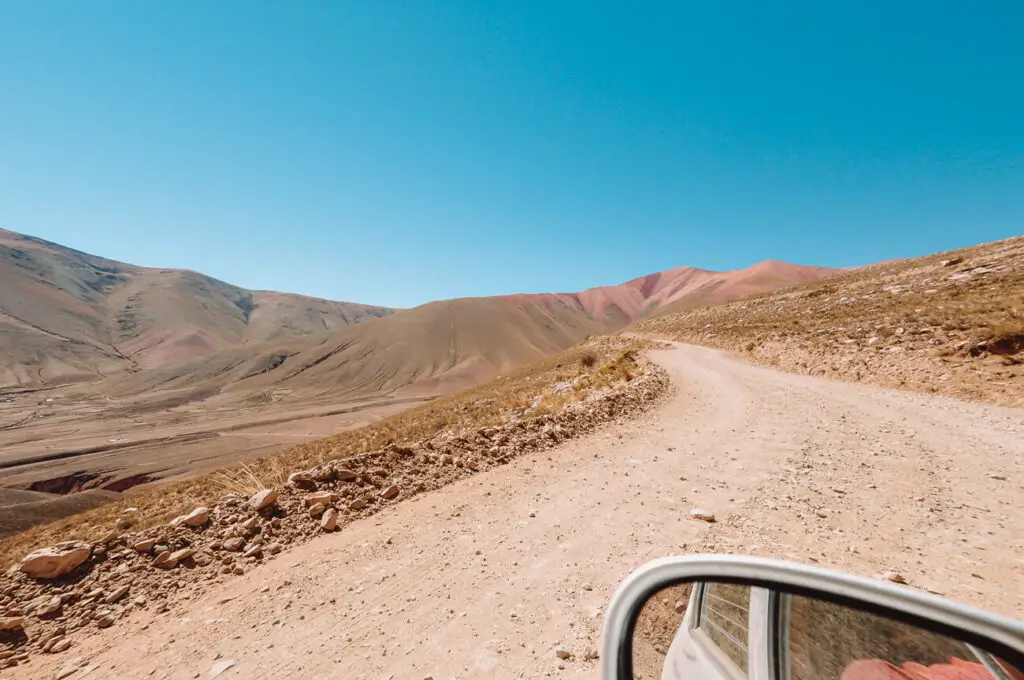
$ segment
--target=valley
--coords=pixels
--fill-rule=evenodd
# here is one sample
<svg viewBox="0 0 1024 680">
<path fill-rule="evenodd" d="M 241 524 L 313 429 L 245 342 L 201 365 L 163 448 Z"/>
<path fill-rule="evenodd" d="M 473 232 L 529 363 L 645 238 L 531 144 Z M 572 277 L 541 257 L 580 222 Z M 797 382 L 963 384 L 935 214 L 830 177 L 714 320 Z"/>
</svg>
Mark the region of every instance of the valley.
<svg viewBox="0 0 1024 680">
<path fill-rule="evenodd" d="M 831 269 L 767 262 L 729 273 L 683 267 L 577 293 L 522 294 L 437 301 L 404 310 L 274 292 L 245 290 L 192 271 L 136 267 L 14 232 L 0 230 L 0 537 L 122 495 L 206 474 L 225 466 L 261 458 L 299 444 L 371 423 L 445 394 L 462 390 L 566 350 L 588 337 L 615 333 L 641 317 L 719 302 L 835 275 Z M 18 492 L 27 490 L 50 494 L 26 503 Z M 64 498 L 87 490 L 94 492 L 78 499 Z"/>
</svg>

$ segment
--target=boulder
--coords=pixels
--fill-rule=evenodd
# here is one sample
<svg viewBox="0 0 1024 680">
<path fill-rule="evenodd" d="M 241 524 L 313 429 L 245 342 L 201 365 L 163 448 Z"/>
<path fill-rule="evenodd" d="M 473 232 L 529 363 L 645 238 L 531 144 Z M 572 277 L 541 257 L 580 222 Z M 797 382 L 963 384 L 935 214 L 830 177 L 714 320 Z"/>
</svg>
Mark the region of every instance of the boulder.
<svg viewBox="0 0 1024 680">
<path fill-rule="evenodd" d="M 132 546 L 134 550 L 140 553 L 147 553 L 151 551 L 157 543 L 156 539 L 145 539 L 136 543 Z"/>
<path fill-rule="evenodd" d="M 210 516 L 210 509 L 205 507 L 200 507 L 185 515 L 180 516 L 171 521 L 171 526 L 179 526 L 198 527 L 208 523 Z"/>
<path fill-rule="evenodd" d="M 103 599 L 104 604 L 110 605 L 116 603 L 128 594 L 129 590 L 129 586 L 123 585 L 114 590 Z"/>
<path fill-rule="evenodd" d="M 165 550 L 160 552 L 159 552 L 152 565 L 157 568 L 168 569 L 172 568 L 177 564 L 170 559 L 172 554 L 170 550 Z"/>
<path fill-rule="evenodd" d="M 78 541 L 70 541 L 36 551 L 23 558 L 20 568 L 22 572 L 31 577 L 39 579 L 54 579 L 69 573 L 87 561 L 92 553 L 91 545 Z"/>
<path fill-rule="evenodd" d="M 62 599 L 58 596 L 54 596 L 43 601 L 33 612 L 38 618 L 52 618 L 60 615 L 63 604 Z"/>
<path fill-rule="evenodd" d="M 325 491 L 307 495 L 304 500 L 307 508 L 310 508 L 316 505 L 325 505 L 337 501 L 340 497 L 336 494 Z"/>
<path fill-rule="evenodd" d="M 122 531 L 116 528 L 109 532 L 100 539 L 97 543 L 102 545 L 107 546 L 112 543 L 118 538 L 122 535 Z"/>
<path fill-rule="evenodd" d="M 16 630 L 24 628 L 24 617 L 17 616 L 19 617 L 0 617 L 0 631 Z"/>
<path fill-rule="evenodd" d="M 328 508 L 321 517 L 320 524 L 322 530 L 326 532 L 334 531 L 337 525 L 338 512 L 333 508 Z"/>
<path fill-rule="evenodd" d="M 244 538 L 238 537 L 230 538 L 223 542 L 222 546 L 224 550 L 234 552 L 241 551 L 245 544 Z"/>
<path fill-rule="evenodd" d="M 301 488 L 315 488 L 315 483 L 311 474 L 305 471 L 297 471 L 290 474 L 287 481 L 288 485 L 291 486 Z"/>
<path fill-rule="evenodd" d="M 336 472 L 332 463 L 327 463 L 310 470 L 308 474 L 316 481 L 321 482 L 330 482 L 335 478 Z"/>
<path fill-rule="evenodd" d="M 274 489 L 264 489 L 257 492 L 250 497 L 248 504 L 254 509 L 258 511 L 264 510 L 275 503 L 279 495 L 278 491 Z"/>
<path fill-rule="evenodd" d="M 708 522 L 715 522 L 716 518 L 713 512 L 709 510 L 701 508 L 695 508 L 690 511 L 690 516 L 692 519 L 696 519 Z"/>
</svg>

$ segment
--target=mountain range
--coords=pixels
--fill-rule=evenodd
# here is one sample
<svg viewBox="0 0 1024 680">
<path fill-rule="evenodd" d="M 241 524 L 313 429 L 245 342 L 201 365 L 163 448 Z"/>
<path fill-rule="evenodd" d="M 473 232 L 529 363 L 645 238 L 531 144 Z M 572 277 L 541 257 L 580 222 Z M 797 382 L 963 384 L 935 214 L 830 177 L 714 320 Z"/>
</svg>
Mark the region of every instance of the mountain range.
<svg viewBox="0 0 1024 680">
<path fill-rule="evenodd" d="M 404 310 L 276 292 L 247 290 L 189 270 L 138 267 L 81 252 L 31 236 L 0 229 L 0 390 L 24 390 L 98 381 L 113 393 L 139 393 L 156 389 L 200 390 L 204 395 L 249 393 L 270 388 L 296 389 L 317 394 L 353 395 L 407 390 L 441 392 L 462 387 L 575 344 L 588 335 L 617 331 L 640 317 L 712 304 L 829 276 L 835 270 L 770 261 L 732 272 L 713 272 L 685 267 L 648 275 L 620 284 L 561 294 L 524 294 L 439 301 Z"/>
</svg>

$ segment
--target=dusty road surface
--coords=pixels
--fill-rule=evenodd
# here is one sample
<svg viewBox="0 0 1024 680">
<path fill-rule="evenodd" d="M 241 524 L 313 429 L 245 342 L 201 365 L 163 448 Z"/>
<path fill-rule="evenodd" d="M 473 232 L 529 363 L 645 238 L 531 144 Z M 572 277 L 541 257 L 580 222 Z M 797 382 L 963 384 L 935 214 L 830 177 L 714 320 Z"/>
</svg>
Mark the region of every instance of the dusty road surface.
<svg viewBox="0 0 1024 680">
<path fill-rule="evenodd" d="M 787 374 L 747 365 L 711 349 L 684 346 L 652 354 L 671 374 L 677 389 L 666 403 L 640 418 L 408 501 L 293 550 L 235 580 L 175 606 L 170 613 L 150 618 L 142 611 L 114 629 L 98 632 L 57 657 L 42 656 L 10 672 L 12 677 L 48 678 L 76 657 L 81 665 L 69 678 L 435 678 L 593 678 L 597 663 L 585 657 L 597 645 L 604 608 L 616 584 L 633 568 L 660 555 L 706 551 L 753 553 L 816 563 L 868 575 L 895 569 L 914 585 L 1017 617 L 1024 614 L 1024 518 L 1020 505 L 1024 475 L 1024 412 Z M 714 525 L 687 518 L 695 505 L 713 510 L 718 520 Z M 576 656 L 562 662 L 552 650 L 561 643 Z"/>
</svg>

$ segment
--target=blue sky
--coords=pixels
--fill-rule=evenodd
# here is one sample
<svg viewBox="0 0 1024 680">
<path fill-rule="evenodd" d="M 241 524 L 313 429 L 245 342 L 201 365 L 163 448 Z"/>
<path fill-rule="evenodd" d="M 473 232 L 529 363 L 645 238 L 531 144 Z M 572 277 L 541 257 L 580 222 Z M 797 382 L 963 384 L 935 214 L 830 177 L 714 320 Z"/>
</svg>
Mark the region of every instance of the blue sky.
<svg viewBox="0 0 1024 680">
<path fill-rule="evenodd" d="M 195 269 L 239 285 L 398 306 L 457 296 L 583 289 L 682 265 L 732 270 L 767 258 L 840 267 L 952 248 L 1024 233 L 1024 2 L 705 2 L 701 3 L 501 2 L 139 2 L 17 1 L 0 4 L 0 225 L 135 264 Z"/>
</svg>

